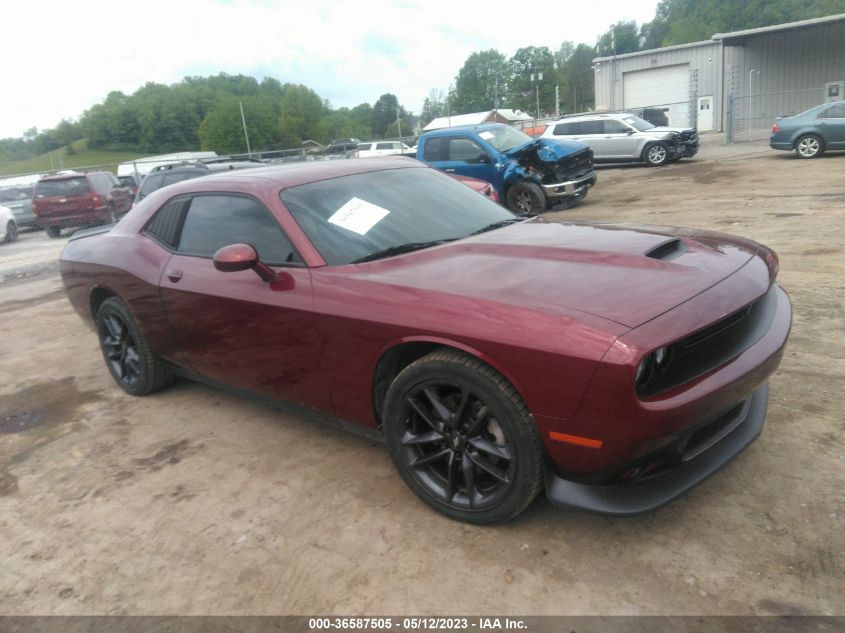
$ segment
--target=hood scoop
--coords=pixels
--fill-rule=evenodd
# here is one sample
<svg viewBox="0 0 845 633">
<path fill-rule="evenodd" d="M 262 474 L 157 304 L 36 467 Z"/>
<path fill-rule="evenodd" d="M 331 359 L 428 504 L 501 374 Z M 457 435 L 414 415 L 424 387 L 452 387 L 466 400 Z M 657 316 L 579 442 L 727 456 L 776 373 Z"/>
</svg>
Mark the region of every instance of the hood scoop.
<svg viewBox="0 0 845 633">
<path fill-rule="evenodd" d="M 680 238 L 673 238 L 658 245 L 646 252 L 644 256 L 654 259 L 664 261 L 670 261 L 684 254 L 688 250 L 686 245 Z"/>
</svg>

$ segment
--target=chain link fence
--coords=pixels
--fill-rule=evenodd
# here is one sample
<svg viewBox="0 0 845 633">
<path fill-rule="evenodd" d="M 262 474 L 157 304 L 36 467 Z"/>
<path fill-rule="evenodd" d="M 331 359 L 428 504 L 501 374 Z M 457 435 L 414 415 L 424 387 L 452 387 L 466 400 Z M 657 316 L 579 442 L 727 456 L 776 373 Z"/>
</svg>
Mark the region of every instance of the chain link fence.
<svg viewBox="0 0 845 633">
<path fill-rule="evenodd" d="M 770 137 L 772 126 L 779 117 L 795 115 L 817 105 L 823 104 L 824 99 L 823 92 L 819 87 L 810 89 L 786 91 L 743 96 L 729 94 L 726 100 L 725 123 L 726 139 L 727 143 L 764 141 Z"/>
</svg>

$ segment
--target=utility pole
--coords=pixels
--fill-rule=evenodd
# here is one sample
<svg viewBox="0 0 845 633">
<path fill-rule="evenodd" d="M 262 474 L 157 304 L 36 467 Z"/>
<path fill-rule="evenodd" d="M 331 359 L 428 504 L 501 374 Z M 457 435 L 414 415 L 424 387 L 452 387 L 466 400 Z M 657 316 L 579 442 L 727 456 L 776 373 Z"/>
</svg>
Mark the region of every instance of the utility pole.
<svg viewBox="0 0 845 633">
<path fill-rule="evenodd" d="M 555 89 L 555 117 L 560 119 L 560 89 L 559 84 L 556 84 Z"/>
<path fill-rule="evenodd" d="M 536 100 L 536 113 L 535 122 L 539 117 L 540 110 L 539 105 L 539 82 L 543 80 L 543 73 L 538 70 L 539 69 L 534 68 L 530 76 L 531 81 L 535 82 Z"/>
<path fill-rule="evenodd" d="M 251 150 L 246 126 L 244 113 L 241 100 L 239 101 L 240 111 L 246 143 L 249 157 L 251 157 Z"/>
<path fill-rule="evenodd" d="M 398 133 L 399 138 L 401 139 L 402 135 L 401 126 L 401 122 L 399 108 L 397 105 L 396 112 L 396 118 Z"/>
</svg>

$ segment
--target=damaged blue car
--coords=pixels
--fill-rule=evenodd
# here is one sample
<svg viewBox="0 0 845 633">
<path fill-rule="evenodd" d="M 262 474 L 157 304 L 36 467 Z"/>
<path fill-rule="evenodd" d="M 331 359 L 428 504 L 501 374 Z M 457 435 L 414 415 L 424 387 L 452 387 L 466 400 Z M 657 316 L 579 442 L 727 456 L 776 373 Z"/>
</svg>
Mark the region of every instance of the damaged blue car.
<svg viewBox="0 0 845 633">
<path fill-rule="evenodd" d="M 516 129 L 505 124 L 495 123 L 447 128 L 426 133 L 420 138 L 417 150 L 417 159 L 446 172 L 486 180 L 497 190 L 499 197 L 510 210 L 520 215 L 540 213 L 548 208 L 559 209 L 567 208 L 583 199 L 596 181 L 592 152 L 588 146 L 578 141 L 558 140 L 542 138 L 536 140 Z"/>
</svg>

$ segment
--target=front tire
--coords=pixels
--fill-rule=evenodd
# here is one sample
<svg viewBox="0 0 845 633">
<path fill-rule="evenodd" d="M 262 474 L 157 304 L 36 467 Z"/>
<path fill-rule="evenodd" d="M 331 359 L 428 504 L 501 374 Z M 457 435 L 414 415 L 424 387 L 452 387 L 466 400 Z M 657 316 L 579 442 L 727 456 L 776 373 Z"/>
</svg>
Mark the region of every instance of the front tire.
<svg viewBox="0 0 845 633">
<path fill-rule="evenodd" d="M 509 188 L 506 195 L 506 205 L 508 209 L 521 216 L 541 213 L 545 210 L 546 202 L 545 196 L 541 188 L 536 183 L 524 181 L 516 183 Z"/>
<path fill-rule="evenodd" d="M 500 374 L 479 360 L 454 350 L 443 350 L 433 352 L 409 365 L 399 374 L 390 387 L 385 401 L 383 429 L 390 455 L 403 480 L 416 495 L 432 508 L 451 518 L 474 524 L 487 524 L 507 521 L 522 512 L 541 490 L 543 478 L 543 455 L 539 432 L 526 406 L 512 385 Z"/>
<path fill-rule="evenodd" d="M 172 371 L 153 352 L 137 328 L 130 313 L 119 299 L 112 297 L 103 301 L 96 313 L 96 326 L 100 341 L 102 352 L 108 368 L 114 379 L 123 390 L 131 395 L 142 396 L 155 392 L 170 384 L 173 380 Z"/>
<path fill-rule="evenodd" d="M 51 238 L 59 238 L 61 234 L 61 229 L 57 226 L 49 226 L 45 228 L 46 235 Z"/>
<path fill-rule="evenodd" d="M 12 242 L 16 240 L 18 235 L 17 226 L 15 222 L 11 220 L 9 220 L 6 227 L 6 231 L 5 235 L 4 242 L 8 243 Z"/>
<path fill-rule="evenodd" d="M 662 166 L 666 164 L 669 160 L 669 152 L 668 147 L 665 143 L 659 142 L 647 146 L 643 153 L 643 159 L 646 164 L 653 167 Z"/>
<path fill-rule="evenodd" d="M 795 144 L 795 151 L 799 158 L 806 159 L 811 159 L 821 156 L 824 151 L 824 145 L 822 140 L 818 135 L 808 134 L 800 137 Z"/>
</svg>

